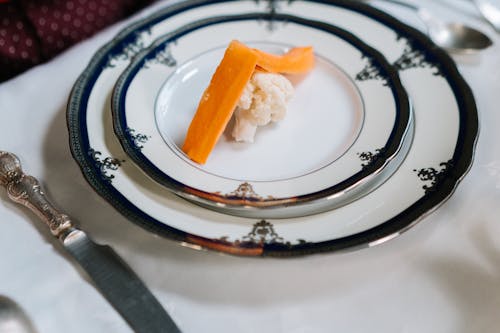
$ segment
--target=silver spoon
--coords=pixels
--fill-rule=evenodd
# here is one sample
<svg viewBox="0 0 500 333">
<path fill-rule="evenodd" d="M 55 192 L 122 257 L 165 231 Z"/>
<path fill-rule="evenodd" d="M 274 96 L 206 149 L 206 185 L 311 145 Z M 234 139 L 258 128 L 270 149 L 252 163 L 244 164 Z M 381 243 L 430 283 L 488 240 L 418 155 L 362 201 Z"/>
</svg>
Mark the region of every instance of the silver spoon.
<svg viewBox="0 0 500 333">
<path fill-rule="evenodd" d="M 387 2 L 402 6 L 415 11 L 421 20 L 426 26 L 428 35 L 434 42 L 436 44 L 449 52 L 456 53 L 470 53 L 485 49 L 493 44 L 492 40 L 485 34 L 469 26 L 459 23 L 445 23 L 436 18 L 430 11 L 425 8 L 408 3 L 396 0 L 382 0 Z M 369 2 L 372 0 L 362 0 L 365 2 Z"/>
<path fill-rule="evenodd" d="M 493 26 L 496 31 L 500 33 L 500 8 L 494 5 L 489 1 L 485 0 L 472 0 L 472 1 L 475 5 L 484 18 Z"/>
<path fill-rule="evenodd" d="M 8 298 L 4 296 L 0 296 L 0 333 L 36 333 L 31 322 L 25 313 L 15 302 Z"/>
</svg>

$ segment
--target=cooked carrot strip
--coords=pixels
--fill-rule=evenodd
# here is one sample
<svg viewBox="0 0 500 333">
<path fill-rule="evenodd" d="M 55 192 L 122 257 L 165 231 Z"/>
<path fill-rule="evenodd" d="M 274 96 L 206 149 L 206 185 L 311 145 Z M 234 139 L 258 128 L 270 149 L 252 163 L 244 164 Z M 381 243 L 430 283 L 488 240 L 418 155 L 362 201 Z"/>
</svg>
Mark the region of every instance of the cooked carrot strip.
<svg viewBox="0 0 500 333">
<path fill-rule="evenodd" d="M 182 150 L 194 161 L 201 164 L 205 163 L 209 155 L 229 121 L 240 97 L 246 85 L 253 73 L 257 62 L 258 56 L 252 49 L 237 41 L 232 41 L 228 47 L 221 62 L 215 72 L 208 87 L 203 94 L 198 106 L 196 113 L 189 127 Z"/>
<path fill-rule="evenodd" d="M 255 49 L 254 50 L 259 56 L 257 63 L 259 67 L 269 72 L 275 73 L 294 74 L 299 74 L 308 72 L 313 68 L 315 61 L 312 47 L 298 47 L 290 49 L 286 54 L 278 55 L 271 54 Z"/>
<path fill-rule="evenodd" d="M 256 69 L 262 69 L 269 72 L 292 74 L 298 74 L 308 72 L 314 65 L 314 56 L 312 47 L 297 47 L 282 55 L 274 55 L 256 49 L 250 48 L 234 39 L 229 45 L 207 88 L 201 98 L 196 112 L 189 127 L 182 149 L 194 162 L 204 164 L 224 130 L 232 115 L 246 85 Z"/>
</svg>

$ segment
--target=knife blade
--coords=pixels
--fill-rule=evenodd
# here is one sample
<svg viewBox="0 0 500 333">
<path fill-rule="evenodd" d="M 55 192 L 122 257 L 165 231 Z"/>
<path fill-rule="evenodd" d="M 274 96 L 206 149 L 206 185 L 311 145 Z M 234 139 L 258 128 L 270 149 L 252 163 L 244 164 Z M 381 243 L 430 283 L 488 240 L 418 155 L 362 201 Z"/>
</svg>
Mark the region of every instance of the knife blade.
<svg viewBox="0 0 500 333">
<path fill-rule="evenodd" d="M 136 274 L 118 255 L 110 246 L 97 244 L 83 231 L 75 227 L 68 216 L 59 212 L 46 198 L 37 179 L 23 173 L 19 159 L 14 154 L 0 151 L 0 185 L 5 186 L 10 199 L 29 208 L 47 224 L 53 234 L 62 244 L 67 251 L 75 260 L 100 292 L 117 311 L 135 332 L 142 333 L 169 332 L 181 332 L 173 320 Z"/>
<path fill-rule="evenodd" d="M 75 229 L 63 239 L 63 244 L 66 249 L 78 262 L 101 292 L 136 332 L 179 332 L 178 328 L 157 300 L 146 287 L 140 279 L 116 253 L 110 246 L 95 244 L 83 231 Z"/>
</svg>

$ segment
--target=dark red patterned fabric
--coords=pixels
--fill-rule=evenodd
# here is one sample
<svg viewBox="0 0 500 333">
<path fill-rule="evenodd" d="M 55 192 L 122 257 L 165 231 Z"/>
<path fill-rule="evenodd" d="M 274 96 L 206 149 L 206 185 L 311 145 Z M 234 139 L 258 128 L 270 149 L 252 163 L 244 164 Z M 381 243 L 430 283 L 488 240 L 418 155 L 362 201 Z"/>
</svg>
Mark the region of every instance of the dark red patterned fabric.
<svg viewBox="0 0 500 333">
<path fill-rule="evenodd" d="M 154 0 L 0 0 L 0 81 L 4 81 L 18 74 L 35 65 L 48 60 L 75 43 L 91 36 L 101 29 L 131 14 Z"/>
</svg>

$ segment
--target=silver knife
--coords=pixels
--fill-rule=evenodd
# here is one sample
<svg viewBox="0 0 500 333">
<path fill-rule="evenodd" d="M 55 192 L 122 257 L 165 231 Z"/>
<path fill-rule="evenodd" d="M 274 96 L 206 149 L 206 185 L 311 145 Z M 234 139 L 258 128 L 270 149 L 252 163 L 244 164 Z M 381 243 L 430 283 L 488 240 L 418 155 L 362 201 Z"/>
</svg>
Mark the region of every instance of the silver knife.
<svg viewBox="0 0 500 333">
<path fill-rule="evenodd" d="M 146 287 L 140 279 L 114 251 L 111 247 L 97 244 L 90 239 L 83 231 L 75 227 L 68 216 L 59 212 L 47 199 L 42 190 L 38 181 L 34 177 L 24 174 L 19 159 L 12 153 L 0 151 L 0 185 L 5 186 L 10 199 L 29 208 L 47 224 L 52 233 L 75 259 L 87 274 L 90 279 L 101 293 L 120 314 L 135 332 L 141 333 L 172 332 L 180 332 L 177 326 L 161 305 Z"/>
</svg>

